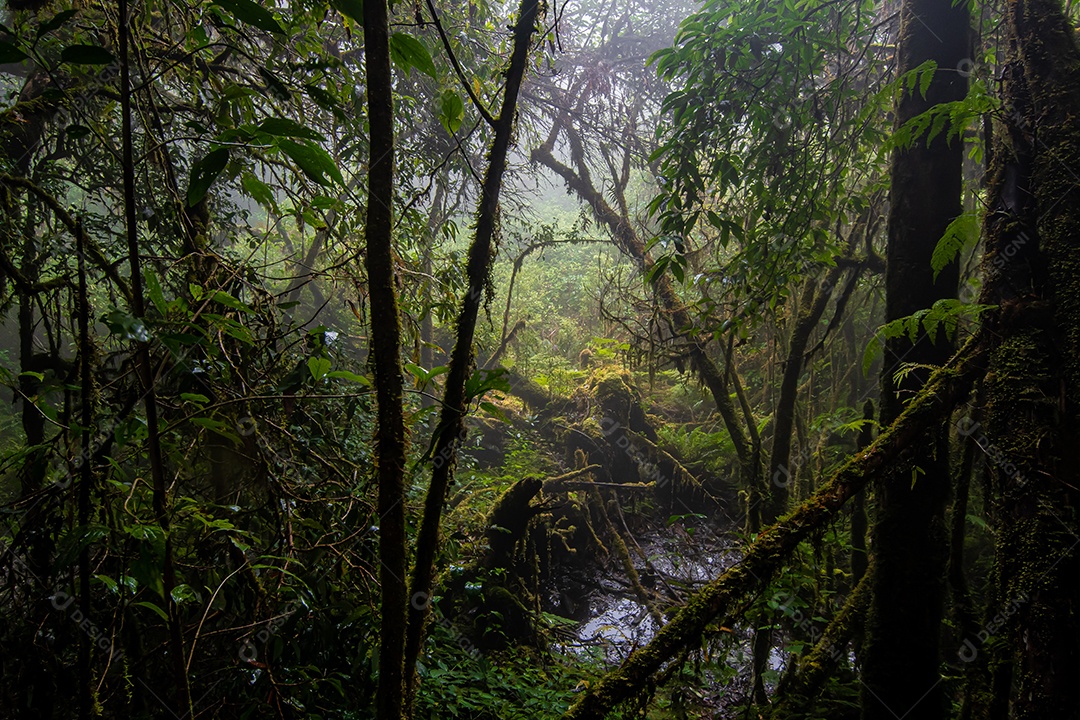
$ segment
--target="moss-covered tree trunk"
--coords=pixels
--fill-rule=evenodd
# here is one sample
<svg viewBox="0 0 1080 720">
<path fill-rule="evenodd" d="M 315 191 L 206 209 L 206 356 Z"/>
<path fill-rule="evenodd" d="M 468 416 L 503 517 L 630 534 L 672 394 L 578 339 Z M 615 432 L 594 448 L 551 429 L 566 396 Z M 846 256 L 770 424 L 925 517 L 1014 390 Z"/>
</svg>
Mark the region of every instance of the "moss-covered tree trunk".
<svg viewBox="0 0 1080 720">
<path fill-rule="evenodd" d="M 887 473 L 878 487 L 879 512 L 873 532 L 872 596 L 864 648 L 862 710 L 865 720 L 891 720 L 910 715 L 930 719 L 944 717 L 945 705 L 939 672 L 941 624 L 944 604 L 947 545 L 944 517 L 949 485 L 947 434 L 944 424 L 920 439 L 914 454 L 916 469 Z M 955 263 L 935 277 L 930 258 L 950 223 L 962 213 L 962 145 L 943 132 L 930 142 L 920 136 L 910 147 L 897 150 L 892 159 L 886 278 L 886 322 L 909 316 L 943 298 L 955 297 L 958 277 Z M 964 99 L 967 79 L 958 70 L 969 54 L 969 12 L 966 4 L 944 0 L 906 0 L 902 3 L 897 73 L 908 73 L 929 60 L 937 65 L 926 93 L 906 92 L 899 100 L 895 113 L 898 126 L 935 105 Z M 901 384 L 893 380 L 902 363 L 943 364 L 952 349 L 941 333 L 935 343 L 923 332 L 913 344 L 903 337 L 888 341 L 882 372 L 881 424 L 889 425 L 926 379 L 925 370 L 912 371 Z"/>
<path fill-rule="evenodd" d="M 1004 72 L 1005 130 L 996 146 L 989 207 L 984 229 L 987 238 L 985 300 L 1001 306 L 991 319 L 990 371 L 985 382 L 985 434 L 995 449 L 990 468 L 998 500 L 997 527 L 998 608 L 991 608 L 988 634 L 1007 636 L 1013 651 L 1010 718 L 1077 717 L 1080 706 L 1080 606 L 1075 589 L 1080 570 L 1078 507 L 1080 503 L 1080 318 L 1080 144 L 1080 56 L 1071 27 L 1055 1 L 1025 0 L 1008 3 L 1010 56 Z M 969 653 L 987 650 L 980 635 L 968 639 Z"/>
<path fill-rule="evenodd" d="M 500 110 L 478 207 L 476 230 L 467 261 L 468 290 L 457 319 L 455 343 L 451 356 L 436 439 L 433 444 L 433 469 L 417 540 L 415 564 L 410 581 L 406 645 L 407 695 L 410 699 L 415 691 L 415 662 L 419 658 L 434 581 L 434 566 L 443 507 L 453 477 L 458 446 L 465 433 L 464 422 L 470 400 L 465 391 L 467 381 L 474 365 L 473 344 L 477 319 L 488 283 L 492 263 L 502 181 L 512 138 L 519 94 L 539 13 L 539 0 L 521 0 L 514 30 L 514 42 Z"/>
</svg>

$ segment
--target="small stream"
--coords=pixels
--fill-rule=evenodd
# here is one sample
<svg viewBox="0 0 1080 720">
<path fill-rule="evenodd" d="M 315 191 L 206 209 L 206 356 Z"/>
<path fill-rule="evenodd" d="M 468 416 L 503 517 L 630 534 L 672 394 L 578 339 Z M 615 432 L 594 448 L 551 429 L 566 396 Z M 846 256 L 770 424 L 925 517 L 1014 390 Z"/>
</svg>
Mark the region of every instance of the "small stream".
<svg viewBox="0 0 1080 720">
<path fill-rule="evenodd" d="M 571 570 L 560 576 L 549 590 L 546 611 L 577 622 L 563 630 L 558 649 L 614 667 L 619 664 L 636 648 L 648 644 L 660 627 L 638 597 L 616 557 L 608 557 L 589 570 Z M 628 547 L 643 586 L 658 593 L 663 600 L 662 606 L 670 606 L 676 600 L 681 604 L 696 590 L 738 562 L 742 556 L 731 524 L 720 525 L 706 521 L 680 520 L 668 526 L 649 527 L 634 536 L 645 558 L 630 541 Z M 713 674 L 703 679 L 710 690 L 706 696 L 697 698 L 698 704 L 717 711 L 704 717 L 728 717 L 724 710 L 744 700 L 749 693 L 751 670 L 751 632 L 745 628 L 732 628 L 730 641 L 725 643 L 728 669 L 723 678 Z M 784 662 L 782 654 L 774 650 L 770 660 L 771 669 L 781 670 Z"/>
</svg>

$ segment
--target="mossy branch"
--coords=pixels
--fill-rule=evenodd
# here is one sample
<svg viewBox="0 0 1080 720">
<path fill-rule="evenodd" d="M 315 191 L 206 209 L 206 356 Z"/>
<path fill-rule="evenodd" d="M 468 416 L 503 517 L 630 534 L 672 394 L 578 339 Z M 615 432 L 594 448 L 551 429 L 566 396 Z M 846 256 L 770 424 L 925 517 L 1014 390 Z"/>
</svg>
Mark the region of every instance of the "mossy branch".
<svg viewBox="0 0 1080 720">
<path fill-rule="evenodd" d="M 908 446 L 950 412 L 968 393 L 977 375 L 982 372 L 985 353 L 979 338 L 975 336 L 945 366 L 936 371 L 923 389 L 890 427 L 866 450 L 857 454 L 836 471 L 820 491 L 792 512 L 762 532 L 750 546 L 743 560 L 700 590 L 646 646 L 637 650 L 619 667 L 591 686 L 563 716 L 563 720 L 599 720 L 619 704 L 635 695 L 677 653 L 699 642 L 708 625 L 714 622 L 729 626 L 746 598 L 760 592 L 789 560 L 799 544 L 819 528 L 836 517 L 846 501 L 873 478 L 897 463 Z"/>
</svg>

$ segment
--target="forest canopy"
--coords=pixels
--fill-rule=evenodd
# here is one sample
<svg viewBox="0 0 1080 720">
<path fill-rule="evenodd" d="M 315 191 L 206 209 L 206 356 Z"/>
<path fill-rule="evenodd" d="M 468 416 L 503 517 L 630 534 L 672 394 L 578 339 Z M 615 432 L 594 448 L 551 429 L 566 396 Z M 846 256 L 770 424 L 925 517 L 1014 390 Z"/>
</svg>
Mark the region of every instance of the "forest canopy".
<svg viewBox="0 0 1080 720">
<path fill-rule="evenodd" d="M 1080 8 L 1053 0 L 516 0 L 114 0 L 0 1 L 0 657 L 0 717 L 459 719 L 743 718 L 928 719 L 1080 718 L 1080 554 Z"/>
</svg>

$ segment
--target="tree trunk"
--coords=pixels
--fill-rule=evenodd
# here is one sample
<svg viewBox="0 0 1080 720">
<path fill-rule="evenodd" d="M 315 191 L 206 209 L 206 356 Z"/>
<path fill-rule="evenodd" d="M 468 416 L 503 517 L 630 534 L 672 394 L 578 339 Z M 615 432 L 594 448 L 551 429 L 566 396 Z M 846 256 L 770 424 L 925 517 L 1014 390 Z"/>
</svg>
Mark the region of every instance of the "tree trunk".
<svg viewBox="0 0 1080 720">
<path fill-rule="evenodd" d="M 948 436 L 944 424 L 921 438 L 913 470 L 889 472 L 879 485 L 879 512 L 873 532 L 872 596 L 864 648 L 862 712 L 864 720 L 890 720 L 910 714 L 930 720 L 945 717 L 945 700 L 940 680 L 940 643 L 948 544 L 943 517 L 949 489 Z M 886 322 L 905 317 L 956 294 L 958 271 L 954 262 L 934 278 L 930 257 L 949 224 L 962 213 L 962 145 L 942 132 L 929 145 L 923 136 L 893 154 L 886 273 Z M 902 6 L 898 54 L 898 73 L 906 73 L 931 60 L 938 64 L 925 96 L 915 92 L 903 94 L 896 109 L 898 127 L 936 104 L 964 99 L 967 81 L 957 70 L 969 54 L 969 12 L 966 4 L 943 0 L 905 0 Z M 902 364 L 941 365 L 951 352 L 951 345 L 940 332 L 935 343 L 923 331 L 913 344 L 903 337 L 887 341 L 882 371 L 881 423 L 888 426 L 926 379 L 926 371 L 918 368 L 897 385 L 893 377 Z"/>
<path fill-rule="evenodd" d="M 1006 137 L 997 142 L 986 223 L 985 301 L 1000 305 L 991 320 L 993 344 L 985 390 L 986 436 L 996 451 L 990 455 L 995 488 L 999 495 L 997 553 L 1000 598 L 990 633 L 1010 636 L 1013 653 L 1011 718 L 1076 717 L 1080 703 L 1080 618 L 1075 581 L 1080 572 L 1077 511 L 1080 504 L 1080 357 L 1080 246 L 1080 188 L 1075 175 L 1080 163 L 1080 142 L 1075 119 L 1080 116 L 1080 57 L 1071 26 L 1055 1 L 1025 0 L 1008 4 L 1010 56 L 1004 72 Z"/>
<path fill-rule="evenodd" d="M 474 363 L 473 342 L 478 313 L 487 288 L 493 255 L 492 244 L 498 218 L 500 192 L 513 130 L 519 92 L 526 68 L 532 38 L 538 18 L 538 0 L 522 0 L 518 12 L 518 20 L 514 28 L 514 42 L 501 106 L 480 199 L 474 240 L 469 251 L 467 269 L 469 285 L 457 322 L 455 344 L 451 356 L 436 439 L 432 450 L 433 469 L 417 540 L 416 558 L 409 591 L 409 612 L 405 655 L 407 694 L 410 701 L 415 691 L 415 663 L 419 657 L 433 588 L 435 555 L 438 545 L 440 520 L 448 489 L 452 481 L 457 449 L 465 432 L 464 421 L 470 400 L 464 391 Z"/>
<path fill-rule="evenodd" d="M 389 41 L 389 20 L 386 0 L 366 0 L 363 13 L 368 112 L 370 132 L 365 266 L 367 271 L 371 314 L 371 345 L 376 389 L 377 419 L 375 461 L 378 490 L 381 622 L 380 635 L 379 676 L 376 701 L 378 718 L 397 720 L 405 715 L 405 666 L 407 542 L 405 512 L 406 435 L 403 412 L 403 370 L 400 352 L 401 326 L 396 288 L 392 240 L 394 188 L 393 183 L 394 157 L 393 94 Z"/>
</svg>

